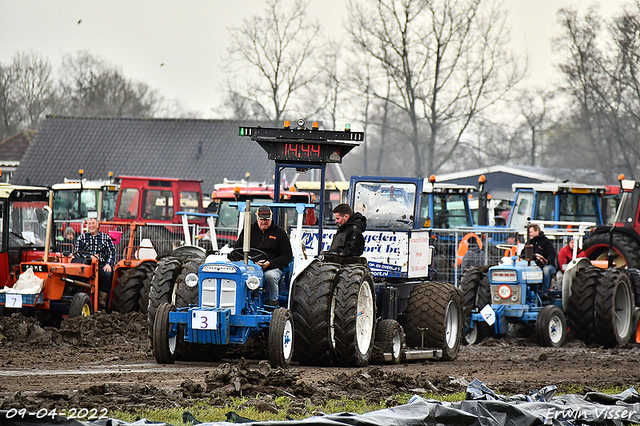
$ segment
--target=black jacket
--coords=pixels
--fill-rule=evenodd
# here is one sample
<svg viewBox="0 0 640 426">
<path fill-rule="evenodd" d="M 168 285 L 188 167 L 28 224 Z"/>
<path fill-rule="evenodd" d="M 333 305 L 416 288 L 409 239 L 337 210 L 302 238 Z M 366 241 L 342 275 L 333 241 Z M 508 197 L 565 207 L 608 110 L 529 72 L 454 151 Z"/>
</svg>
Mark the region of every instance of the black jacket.
<svg viewBox="0 0 640 426">
<path fill-rule="evenodd" d="M 548 264 L 552 265 L 557 268 L 556 262 L 557 256 L 555 248 L 553 244 L 544 234 L 545 233 L 541 231 L 539 235 L 530 240 L 529 244 L 533 245 L 533 252 L 535 257 L 535 254 L 540 254 L 546 259 Z M 545 265 L 536 261 L 536 264 L 541 267 Z"/>
<path fill-rule="evenodd" d="M 366 218 L 358 212 L 355 212 L 344 224 L 339 227 L 330 247 L 329 252 L 345 256 L 361 256 L 364 250 L 365 242 L 362 232 L 366 229 Z"/>
<path fill-rule="evenodd" d="M 277 268 L 282 269 L 290 264 L 293 258 L 292 250 L 289 238 L 285 230 L 272 222 L 269 228 L 263 232 L 255 220 L 251 226 L 251 234 L 250 247 L 261 250 L 267 254 L 270 265 L 268 269 L 272 269 Z M 244 239 L 244 229 L 236 240 L 235 248 L 242 247 Z"/>
</svg>

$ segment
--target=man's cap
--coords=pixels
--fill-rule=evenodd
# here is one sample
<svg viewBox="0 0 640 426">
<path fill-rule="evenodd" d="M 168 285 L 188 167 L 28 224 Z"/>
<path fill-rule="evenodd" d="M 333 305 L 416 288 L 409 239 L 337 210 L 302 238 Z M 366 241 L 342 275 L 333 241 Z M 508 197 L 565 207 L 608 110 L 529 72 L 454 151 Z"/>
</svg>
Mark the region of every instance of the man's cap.
<svg viewBox="0 0 640 426">
<path fill-rule="evenodd" d="M 269 219 L 269 221 L 272 217 L 272 212 L 268 205 L 261 205 L 258 210 L 257 213 L 257 217 L 260 219 Z"/>
</svg>

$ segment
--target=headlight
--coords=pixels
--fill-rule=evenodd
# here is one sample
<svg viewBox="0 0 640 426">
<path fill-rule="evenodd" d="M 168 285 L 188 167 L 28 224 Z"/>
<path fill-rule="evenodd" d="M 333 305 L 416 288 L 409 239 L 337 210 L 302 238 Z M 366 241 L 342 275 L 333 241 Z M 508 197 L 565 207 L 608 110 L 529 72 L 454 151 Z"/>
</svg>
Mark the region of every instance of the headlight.
<svg viewBox="0 0 640 426">
<path fill-rule="evenodd" d="M 256 276 L 251 276 L 246 280 L 246 284 L 249 289 L 253 291 L 260 287 L 260 279 Z"/>
<path fill-rule="evenodd" d="M 194 273 L 189 273 L 185 278 L 185 282 L 188 287 L 196 287 L 198 284 L 198 275 Z"/>
</svg>

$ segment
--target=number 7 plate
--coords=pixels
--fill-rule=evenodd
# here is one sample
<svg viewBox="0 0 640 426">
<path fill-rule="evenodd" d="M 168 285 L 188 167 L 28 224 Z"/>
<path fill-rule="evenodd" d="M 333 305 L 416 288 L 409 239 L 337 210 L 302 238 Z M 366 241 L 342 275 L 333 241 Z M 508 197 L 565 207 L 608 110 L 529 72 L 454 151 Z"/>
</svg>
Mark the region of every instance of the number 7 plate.
<svg viewBox="0 0 640 426">
<path fill-rule="evenodd" d="M 191 323 L 192 329 L 209 330 L 213 330 L 217 329 L 218 315 L 217 311 L 192 311 L 192 321 Z"/>
<path fill-rule="evenodd" d="M 5 307 L 10 308 L 22 308 L 22 295 L 18 294 L 6 294 L 5 305 Z"/>
</svg>

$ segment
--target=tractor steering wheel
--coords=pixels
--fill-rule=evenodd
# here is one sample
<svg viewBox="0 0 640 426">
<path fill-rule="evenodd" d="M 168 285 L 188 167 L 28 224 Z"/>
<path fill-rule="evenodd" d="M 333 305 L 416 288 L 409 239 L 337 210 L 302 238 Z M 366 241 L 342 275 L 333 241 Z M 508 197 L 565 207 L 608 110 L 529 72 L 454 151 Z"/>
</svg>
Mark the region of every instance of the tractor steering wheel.
<svg viewBox="0 0 640 426">
<path fill-rule="evenodd" d="M 256 263 L 263 260 L 268 262 L 268 255 L 263 251 L 259 249 L 255 248 L 251 248 L 248 255 L 249 259 Z M 244 259 L 244 252 L 242 247 L 238 247 L 233 249 L 233 250 L 229 255 L 229 259 L 233 261 L 238 261 Z"/>
<path fill-rule="evenodd" d="M 95 254 L 88 251 L 74 251 L 72 254 L 74 258 L 90 258 Z"/>
</svg>

